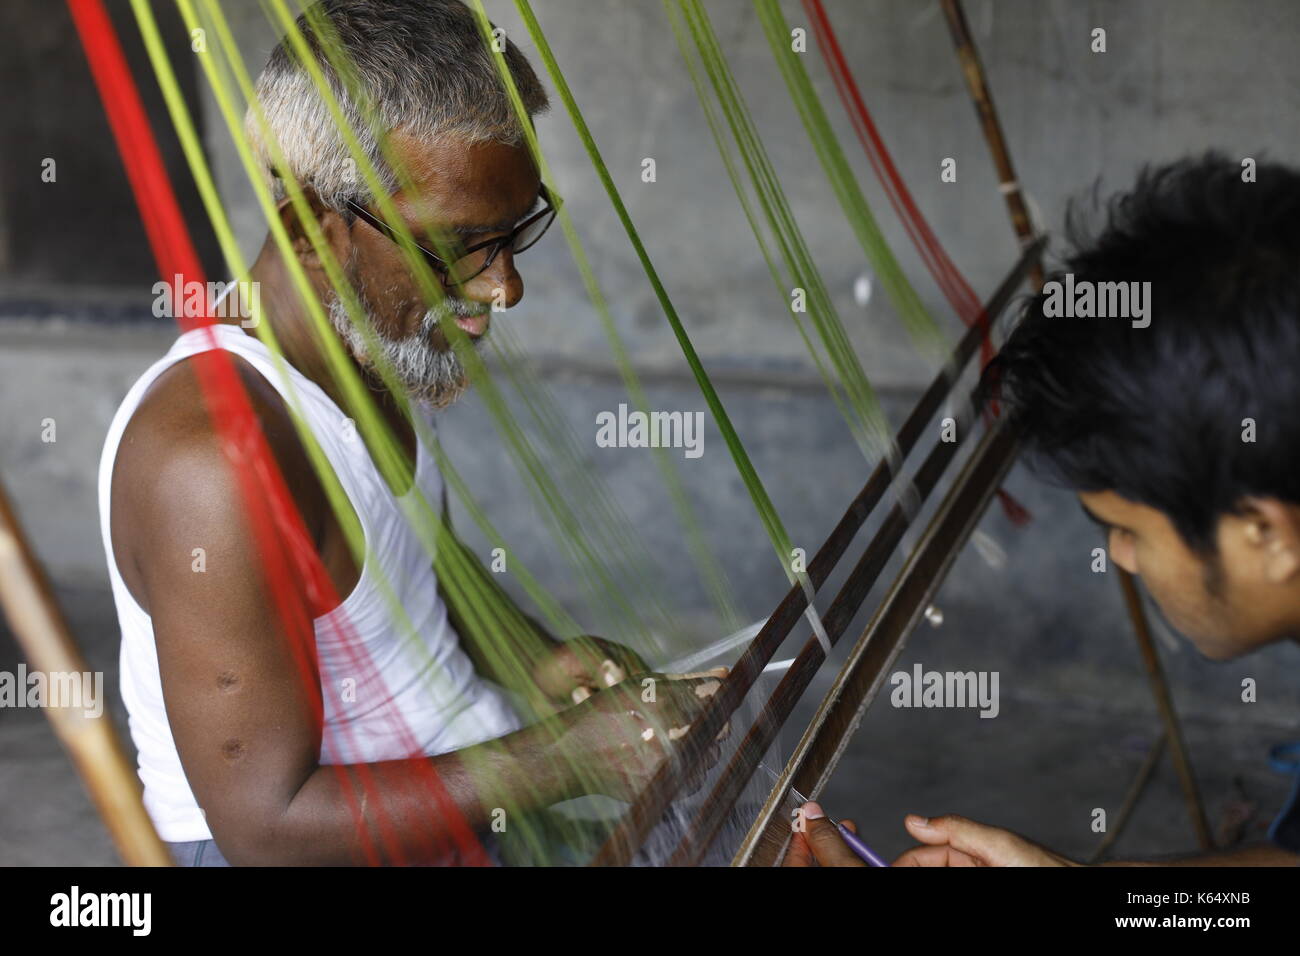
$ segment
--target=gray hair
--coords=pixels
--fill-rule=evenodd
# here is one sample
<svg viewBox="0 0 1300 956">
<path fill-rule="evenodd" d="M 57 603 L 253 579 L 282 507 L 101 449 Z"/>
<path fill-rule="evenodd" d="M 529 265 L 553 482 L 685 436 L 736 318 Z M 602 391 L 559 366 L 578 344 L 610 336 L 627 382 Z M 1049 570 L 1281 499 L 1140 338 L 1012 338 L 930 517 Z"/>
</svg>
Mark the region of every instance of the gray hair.
<svg viewBox="0 0 1300 956">
<path fill-rule="evenodd" d="M 431 144 L 453 140 L 471 144 L 491 141 L 518 146 L 525 133 L 472 11 L 458 0 L 321 0 L 297 19 L 297 25 L 370 164 L 389 193 L 398 190 L 398 179 L 382 156 L 378 138 L 397 130 Z M 255 86 L 268 130 L 280 147 L 284 165 L 303 187 L 313 187 L 327 206 L 343 213 L 348 199 L 365 203 L 371 199 L 367 181 L 335 123 L 334 116 L 286 36 L 273 51 Z M 548 97 L 527 60 L 514 45 L 505 42 L 504 57 L 530 117 L 546 109 Z M 252 106 L 244 120 L 248 137 L 279 201 L 287 192 Z M 331 55 L 351 74 L 360 97 L 353 98 L 330 61 Z M 311 22 L 323 15 L 331 26 L 319 37 Z"/>
</svg>

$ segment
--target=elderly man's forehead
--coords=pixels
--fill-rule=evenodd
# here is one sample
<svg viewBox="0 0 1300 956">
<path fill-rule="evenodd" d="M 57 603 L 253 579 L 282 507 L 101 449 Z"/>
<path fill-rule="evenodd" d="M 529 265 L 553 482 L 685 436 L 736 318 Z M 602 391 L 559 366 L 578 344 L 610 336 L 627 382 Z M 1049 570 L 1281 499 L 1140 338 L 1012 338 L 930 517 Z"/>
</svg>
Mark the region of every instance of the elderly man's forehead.
<svg viewBox="0 0 1300 956">
<path fill-rule="evenodd" d="M 526 147 L 492 143 L 465 144 L 456 142 L 425 143 L 394 133 L 393 145 L 411 180 L 412 189 L 399 191 L 396 197 L 405 216 L 411 221 L 432 221 L 448 227 L 498 225 L 509 224 L 527 212 L 536 198 L 540 181 L 536 168 Z"/>
</svg>

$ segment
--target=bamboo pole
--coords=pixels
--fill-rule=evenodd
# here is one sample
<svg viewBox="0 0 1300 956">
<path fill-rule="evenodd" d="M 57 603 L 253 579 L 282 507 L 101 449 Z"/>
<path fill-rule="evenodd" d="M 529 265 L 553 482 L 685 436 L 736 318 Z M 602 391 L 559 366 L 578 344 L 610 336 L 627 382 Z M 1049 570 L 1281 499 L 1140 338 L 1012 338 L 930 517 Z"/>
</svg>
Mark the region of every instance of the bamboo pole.
<svg viewBox="0 0 1300 956">
<path fill-rule="evenodd" d="M 1169 744 L 1172 758 L 1182 787 L 1185 803 L 1201 849 L 1210 850 L 1214 848 L 1213 839 L 1172 700 L 1152 637 L 1138 590 L 1132 575 L 1119 568 L 1121 586 L 1133 625 L 1138 645 Z"/>
<path fill-rule="evenodd" d="M 105 709 L 96 717 L 87 716 L 84 699 L 76 706 L 67 706 L 68 702 L 48 701 L 44 709 L 57 736 L 67 750 L 123 861 L 129 865 L 170 866 L 173 860 L 143 806 L 140 785 Z M 48 675 L 89 673 L 88 666 L 64 620 L 47 579 L 34 554 L 2 485 L 0 485 L 0 600 L 7 620 L 32 669 Z"/>
<path fill-rule="evenodd" d="M 1138 801 L 1162 755 L 1167 741 L 1167 734 L 1163 731 L 1149 749 L 1147 755 L 1130 785 L 1119 810 L 1107 830 L 1105 835 L 1087 862 L 1093 864 L 1101 862 L 1119 837 L 1129 821 Z"/>
<path fill-rule="evenodd" d="M 962 70 L 999 178 L 999 188 L 1005 199 L 1013 226 L 1023 249 L 1036 238 L 1027 208 L 980 59 L 971 34 L 960 0 L 941 0 Z M 1036 264 L 1031 275 L 1031 282 L 1036 290 L 1043 286 L 1044 276 L 1041 264 Z"/>
<path fill-rule="evenodd" d="M 1035 234 L 982 65 L 960 0 L 941 0 L 965 79 L 1000 181 L 999 187 L 1005 198 L 1013 227 L 1023 247 L 1034 240 Z M 1133 580 L 1127 572 L 1117 568 L 1124 598 L 1166 732 L 1190 816 L 1202 848 L 1209 849 L 1213 846 L 1205 813 L 1182 736 L 1179 731 L 1170 693 L 1150 638 L 1148 623 Z M 1041 289 L 1044 278 L 1041 265 L 1030 277 L 1036 291 Z"/>
</svg>

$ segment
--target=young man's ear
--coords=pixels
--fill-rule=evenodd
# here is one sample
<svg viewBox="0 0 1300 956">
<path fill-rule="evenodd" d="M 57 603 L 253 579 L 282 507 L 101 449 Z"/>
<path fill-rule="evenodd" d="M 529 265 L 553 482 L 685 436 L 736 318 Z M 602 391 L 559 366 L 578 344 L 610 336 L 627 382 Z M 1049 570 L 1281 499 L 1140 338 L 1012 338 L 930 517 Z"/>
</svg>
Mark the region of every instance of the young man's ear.
<svg viewBox="0 0 1300 956">
<path fill-rule="evenodd" d="M 1275 583 L 1283 583 L 1300 576 L 1300 507 L 1273 498 L 1249 497 L 1242 503 L 1242 511 L 1234 518 L 1245 544 L 1269 581 Z"/>
<path fill-rule="evenodd" d="M 306 186 L 303 190 L 303 199 L 322 235 L 325 243 L 341 267 L 348 262 L 351 252 L 352 240 L 349 224 L 342 215 L 324 203 L 315 189 Z M 328 279 L 321 258 L 311 240 L 307 225 L 299 215 L 298 208 L 290 197 L 286 196 L 276 206 L 295 254 L 308 273 L 327 283 Z"/>
</svg>

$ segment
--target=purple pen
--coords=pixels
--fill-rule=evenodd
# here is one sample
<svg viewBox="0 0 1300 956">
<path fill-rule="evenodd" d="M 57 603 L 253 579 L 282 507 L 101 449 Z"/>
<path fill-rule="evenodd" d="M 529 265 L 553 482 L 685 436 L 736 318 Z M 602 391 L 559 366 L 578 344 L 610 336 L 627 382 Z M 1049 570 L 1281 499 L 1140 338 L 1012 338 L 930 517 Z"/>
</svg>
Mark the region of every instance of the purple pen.
<svg viewBox="0 0 1300 956">
<path fill-rule="evenodd" d="M 837 830 L 856 855 L 870 866 L 877 867 L 889 867 L 888 863 L 874 851 L 858 836 L 842 824 L 835 821 L 828 816 L 826 818 Z M 792 786 L 788 786 L 790 793 L 794 796 L 801 806 L 811 801 Z M 765 764 L 761 762 L 757 765 L 780 783 L 782 777 Z"/>
<path fill-rule="evenodd" d="M 848 845 L 856 855 L 870 866 L 877 867 L 888 867 L 889 865 L 858 836 L 843 824 L 835 821 L 827 815 L 826 819 L 834 826 Z M 790 792 L 801 804 L 812 802 L 792 786 Z"/>
</svg>

